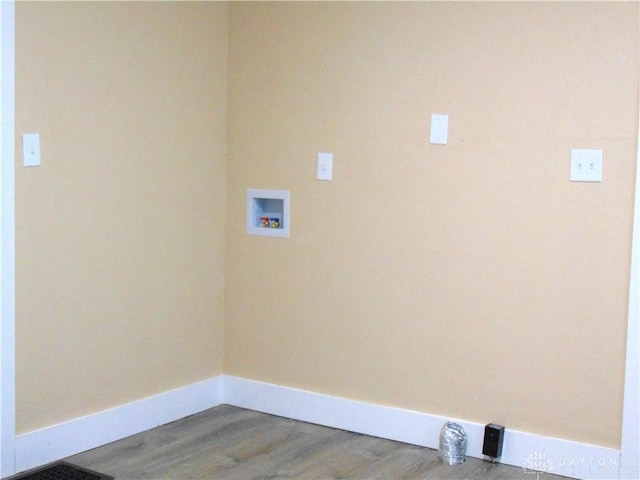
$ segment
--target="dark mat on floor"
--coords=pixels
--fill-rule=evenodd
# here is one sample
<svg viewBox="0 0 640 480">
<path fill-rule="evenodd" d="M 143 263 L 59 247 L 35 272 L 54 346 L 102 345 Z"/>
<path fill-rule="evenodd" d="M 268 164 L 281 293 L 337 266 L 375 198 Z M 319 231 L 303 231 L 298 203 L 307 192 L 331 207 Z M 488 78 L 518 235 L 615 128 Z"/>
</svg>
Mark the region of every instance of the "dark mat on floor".
<svg viewBox="0 0 640 480">
<path fill-rule="evenodd" d="M 61 461 L 49 465 L 22 473 L 12 478 L 15 480 L 113 480 L 113 477 L 106 475 L 68 463 L 68 462 Z"/>
</svg>

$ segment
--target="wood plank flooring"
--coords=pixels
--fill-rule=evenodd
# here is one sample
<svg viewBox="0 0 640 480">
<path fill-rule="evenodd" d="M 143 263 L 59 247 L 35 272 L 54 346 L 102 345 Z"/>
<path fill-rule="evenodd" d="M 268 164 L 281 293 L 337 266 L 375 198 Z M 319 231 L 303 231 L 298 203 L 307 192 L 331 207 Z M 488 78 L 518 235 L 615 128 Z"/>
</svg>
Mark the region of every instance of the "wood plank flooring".
<svg viewBox="0 0 640 480">
<path fill-rule="evenodd" d="M 231 479 L 408 479 L 559 480 L 567 477 L 529 472 L 521 468 L 468 458 L 464 464 L 452 466 L 441 463 L 437 458 L 437 451 L 420 447 L 287 419 L 230 406 L 222 405 L 201 413 L 69 458 L 72 463 L 110 475 L 120 480 L 139 479 L 168 480 Z"/>
</svg>

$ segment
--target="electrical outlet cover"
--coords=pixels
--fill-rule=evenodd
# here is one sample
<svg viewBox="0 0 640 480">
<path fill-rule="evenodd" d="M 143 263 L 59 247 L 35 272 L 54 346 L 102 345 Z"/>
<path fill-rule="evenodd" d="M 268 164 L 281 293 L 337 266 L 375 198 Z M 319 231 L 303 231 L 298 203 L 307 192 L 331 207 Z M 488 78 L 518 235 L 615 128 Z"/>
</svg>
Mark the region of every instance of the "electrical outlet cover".
<svg viewBox="0 0 640 480">
<path fill-rule="evenodd" d="M 40 166 L 41 162 L 40 157 L 40 137 L 38 133 L 26 133 L 22 135 L 23 143 L 23 166 L 28 167 Z"/>
<path fill-rule="evenodd" d="M 333 153 L 317 153 L 317 180 L 332 181 L 332 173 Z"/>
<path fill-rule="evenodd" d="M 572 149 L 571 154 L 570 180 L 573 182 L 602 182 L 603 164 L 603 153 L 602 149 Z"/>
</svg>

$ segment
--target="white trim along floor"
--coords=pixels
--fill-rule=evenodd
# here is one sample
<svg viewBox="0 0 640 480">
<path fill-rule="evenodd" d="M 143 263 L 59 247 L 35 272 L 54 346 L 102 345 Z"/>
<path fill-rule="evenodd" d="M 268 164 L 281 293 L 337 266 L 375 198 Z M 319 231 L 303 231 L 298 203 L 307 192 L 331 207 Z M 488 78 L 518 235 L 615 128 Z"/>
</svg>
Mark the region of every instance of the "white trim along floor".
<svg viewBox="0 0 640 480">
<path fill-rule="evenodd" d="M 412 411 L 351 400 L 230 376 L 222 375 L 208 380 L 115 408 L 18 436 L 16 440 L 16 464 L 18 471 L 24 471 L 155 427 L 222 404 L 226 404 L 336 428 L 436 449 L 438 448 L 440 430 L 445 421 L 455 421 L 464 427 L 468 439 L 467 456 L 483 459 L 482 446 L 484 425 Z M 506 429 L 501 463 L 582 479 L 618 479 L 620 467 L 620 451 L 602 447 Z"/>
</svg>

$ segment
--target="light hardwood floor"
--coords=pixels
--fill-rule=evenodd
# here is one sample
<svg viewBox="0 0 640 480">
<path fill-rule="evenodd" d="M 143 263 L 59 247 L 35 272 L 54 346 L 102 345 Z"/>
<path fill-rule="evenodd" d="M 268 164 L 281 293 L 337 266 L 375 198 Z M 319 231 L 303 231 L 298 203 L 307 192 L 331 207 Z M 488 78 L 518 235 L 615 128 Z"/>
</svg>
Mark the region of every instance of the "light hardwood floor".
<svg viewBox="0 0 640 480">
<path fill-rule="evenodd" d="M 173 480 L 222 479 L 407 479 L 559 480 L 567 477 L 534 473 L 521 468 L 497 464 L 469 457 L 464 464 L 452 466 L 441 463 L 437 458 L 437 451 L 420 447 L 287 419 L 230 406 L 222 405 L 201 413 L 66 459 L 77 465 L 111 475 L 120 480 L 133 479 Z"/>
</svg>

